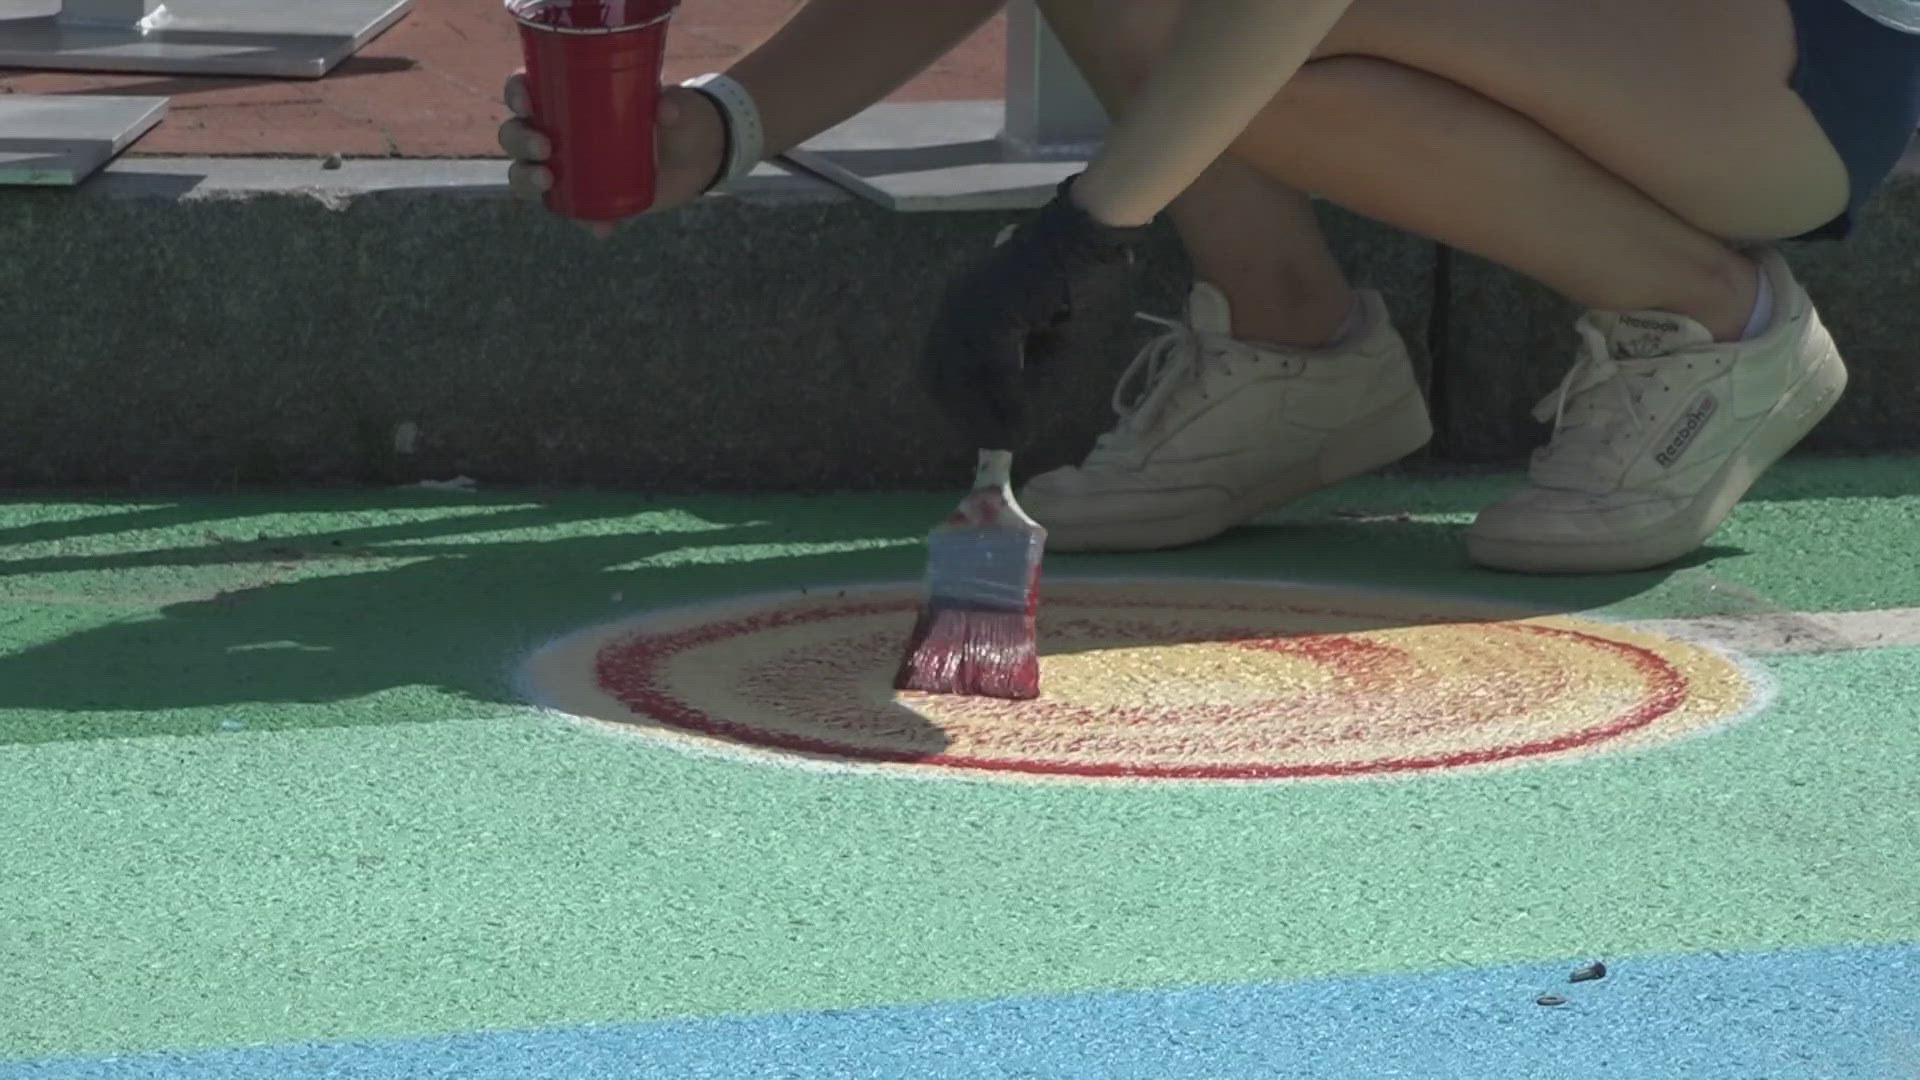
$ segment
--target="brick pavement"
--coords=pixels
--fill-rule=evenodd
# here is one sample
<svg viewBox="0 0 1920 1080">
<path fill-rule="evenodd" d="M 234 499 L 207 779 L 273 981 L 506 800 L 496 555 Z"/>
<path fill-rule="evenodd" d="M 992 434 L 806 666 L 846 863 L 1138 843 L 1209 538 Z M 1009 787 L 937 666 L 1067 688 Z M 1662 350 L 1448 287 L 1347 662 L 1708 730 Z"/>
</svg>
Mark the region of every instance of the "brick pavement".
<svg viewBox="0 0 1920 1080">
<path fill-rule="evenodd" d="M 292 156 L 498 157 L 494 131 L 506 113 L 498 98 L 501 81 L 518 62 L 518 45 L 512 23 L 494 0 L 420 0 L 406 18 L 326 77 L 318 81 L 46 72 L 0 69 L 0 92 L 164 95 L 173 99 L 169 117 L 133 147 L 132 154 Z M 669 38 L 668 79 L 675 80 L 721 67 L 773 31 L 800 0 L 684 0 Z M 962 100 L 1000 97 L 1004 66 L 1004 24 L 999 18 L 894 96 L 894 100 Z"/>
</svg>

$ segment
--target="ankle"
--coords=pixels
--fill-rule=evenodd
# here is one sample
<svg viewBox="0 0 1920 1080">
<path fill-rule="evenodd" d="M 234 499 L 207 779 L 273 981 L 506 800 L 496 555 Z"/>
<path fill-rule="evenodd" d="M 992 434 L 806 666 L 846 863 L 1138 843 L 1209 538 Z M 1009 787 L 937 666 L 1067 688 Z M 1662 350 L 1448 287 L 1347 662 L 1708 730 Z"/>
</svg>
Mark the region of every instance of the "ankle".
<svg viewBox="0 0 1920 1080">
<path fill-rule="evenodd" d="M 1736 342 L 1746 338 L 1762 296 L 1763 270 L 1755 260 L 1738 251 L 1729 251 L 1727 259 L 1711 268 L 1702 278 L 1696 295 L 1683 303 L 1667 309 L 1695 320 L 1710 332 L 1716 342 Z"/>
<path fill-rule="evenodd" d="M 1349 287 L 1309 295 L 1294 294 L 1277 303 L 1271 293 L 1244 299 L 1229 294 L 1232 311 L 1232 333 L 1237 340 L 1270 344 L 1291 349 L 1315 350 L 1327 347 L 1348 336 L 1360 318 L 1359 295 Z"/>
</svg>

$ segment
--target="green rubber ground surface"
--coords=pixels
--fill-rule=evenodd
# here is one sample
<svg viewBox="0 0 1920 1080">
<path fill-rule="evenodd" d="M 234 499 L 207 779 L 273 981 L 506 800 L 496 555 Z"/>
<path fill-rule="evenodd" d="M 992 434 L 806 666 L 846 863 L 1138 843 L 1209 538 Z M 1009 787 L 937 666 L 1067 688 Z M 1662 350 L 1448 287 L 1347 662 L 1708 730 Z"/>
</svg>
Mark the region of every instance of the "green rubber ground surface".
<svg viewBox="0 0 1920 1080">
<path fill-rule="evenodd" d="M 556 635 L 656 605 L 737 594 L 918 576 L 925 532 L 952 497 L 686 498 L 409 491 L 137 498 L 9 499 L 0 508 L 0 1076 L 9 1062 L 346 1038 L 362 1039 L 1444 970 L 1549 961 L 1910 945 L 1920 937 L 1920 649 L 1902 646 L 1764 659 L 1778 695 L 1763 715 L 1719 733 L 1642 753 L 1498 772 L 1373 783 L 1103 788 L 904 781 L 698 757 L 574 724 L 516 701 L 510 683 L 519 658 Z M 1586 579 L 1522 579 L 1468 568 L 1458 529 L 1512 478 L 1356 481 L 1211 545 L 1150 556 L 1049 558 L 1061 573 L 1218 575 L 1358 584 L 1510 599 L 1629 618 L 1920 608 L 1920 459 L 1792 461 L 1776 470 L 1702 555 L 1666 572 Z"/>
</svg>

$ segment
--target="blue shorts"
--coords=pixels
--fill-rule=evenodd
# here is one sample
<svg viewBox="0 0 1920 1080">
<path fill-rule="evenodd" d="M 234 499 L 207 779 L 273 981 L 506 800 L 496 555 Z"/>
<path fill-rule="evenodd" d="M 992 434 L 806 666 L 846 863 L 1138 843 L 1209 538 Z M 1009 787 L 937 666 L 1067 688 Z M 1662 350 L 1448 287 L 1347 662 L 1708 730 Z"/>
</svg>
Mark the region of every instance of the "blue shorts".
<svg viewBox="0 0 1920 1080">
<path fill-rule="evenodd" d="M 1843 0 L 1790 0 L 1800 55 L 1790 83 L 1811 111 L 1846 165 L 1851 187 L 1847 209 L 1834 220 L 1798 239 L 1843 239 L 1851 232 L 1855 212 L 1870 199 L 1892 172 L 1920 127 L 1920 34 L 1908 34 L 1880 24 Z"/>
</svg>

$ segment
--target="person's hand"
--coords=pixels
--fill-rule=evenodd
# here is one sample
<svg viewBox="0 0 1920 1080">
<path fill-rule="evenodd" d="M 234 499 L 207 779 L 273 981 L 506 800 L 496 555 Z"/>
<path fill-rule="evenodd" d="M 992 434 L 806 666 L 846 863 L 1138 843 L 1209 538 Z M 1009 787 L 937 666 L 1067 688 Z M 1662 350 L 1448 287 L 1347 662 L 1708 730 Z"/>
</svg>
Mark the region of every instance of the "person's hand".
<svg viewBox="0 0 1920 1080">
<path fill-rule="evenodd" d="M 656 148 L 658 164 L 657 198 L 648 213 L 672 209 L 697 199 L 709 186 L 722 168 L 726 152 L 725 122 L 713 100 L 698 91 L 678 86 L 663 88 L 658 109 Z M 531 108 L 524 71 L 517 71 L 507 80 L 503 98 L 514 116 L 503 123 L 499 131 L 499 144 L 513 161 L 509 168 L 509 185 L 516 196 L 537 201 L 553 186 L 552 172 L 544 166 L 551 153 L 550 139 L 531 123 Z"/>
<path fill-rule="evenodd" d="M 1072 178 L 1061 184 L 1054 199 L 1035 216 L 1013 230 L 951 283 L 929 334 L 924 355 L 925 374 L 940 407 L 977 449 L 1014 450 L 1027 438 L 1026 398 L 1033 374 L 1060 351 L 1066 329 L 1106 269 L 1131 263 L 1134 243 L 1146 227 L 1112 227 L 1096 221 L 1071 199 Z"/>
</svg>

